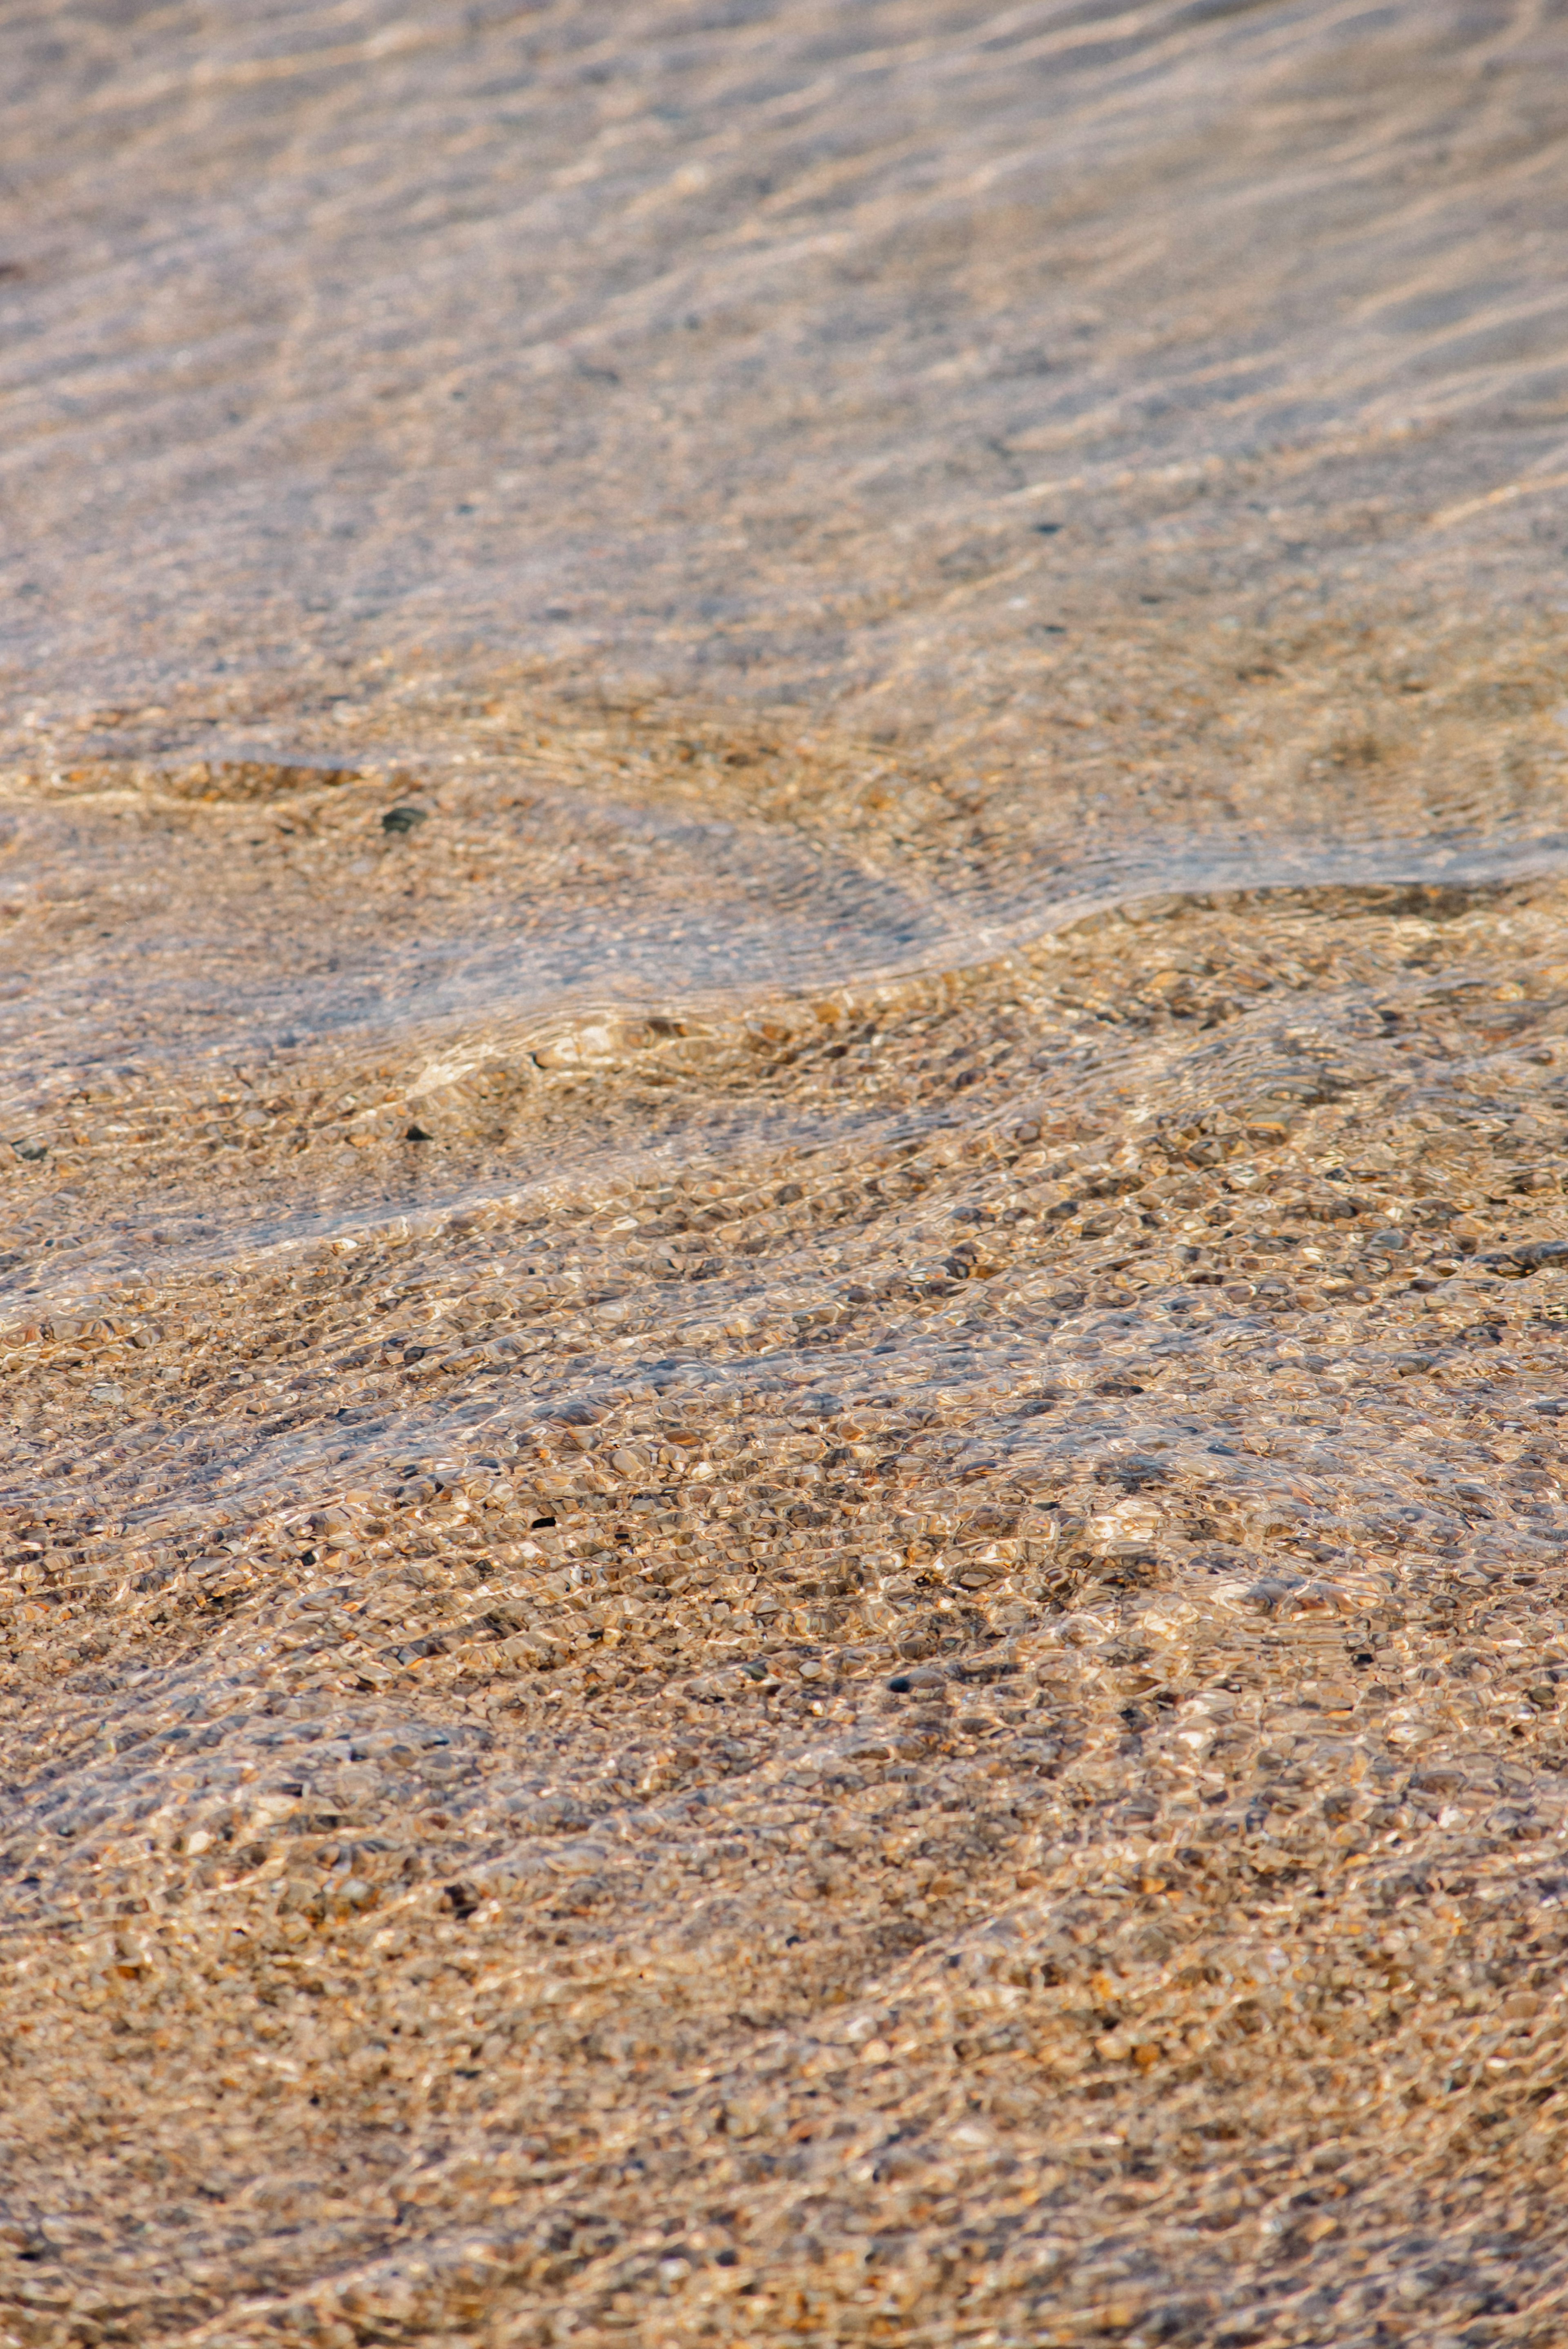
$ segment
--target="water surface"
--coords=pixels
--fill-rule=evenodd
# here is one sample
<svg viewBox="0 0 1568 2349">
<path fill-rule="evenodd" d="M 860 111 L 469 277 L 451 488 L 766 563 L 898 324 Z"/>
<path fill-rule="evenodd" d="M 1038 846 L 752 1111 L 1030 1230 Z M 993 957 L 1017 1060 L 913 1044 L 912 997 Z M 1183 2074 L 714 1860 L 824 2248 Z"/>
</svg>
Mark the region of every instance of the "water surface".
<svg viewBox="0 0 1568 2349">
<path fill-rule="evenodd" d="M 19 2341 L 583 2341 L 1555 2343 L 1563 2286 L 1558 2016 L 1567 1785 L 1561 1343 L 1568 1321 L 1564 311 L 1564 9 L 1540 5 L 968 5 L 66 6 L 3 7 L 0 1071 L 5 1697 L 5 2298 Z"/>
</svg>

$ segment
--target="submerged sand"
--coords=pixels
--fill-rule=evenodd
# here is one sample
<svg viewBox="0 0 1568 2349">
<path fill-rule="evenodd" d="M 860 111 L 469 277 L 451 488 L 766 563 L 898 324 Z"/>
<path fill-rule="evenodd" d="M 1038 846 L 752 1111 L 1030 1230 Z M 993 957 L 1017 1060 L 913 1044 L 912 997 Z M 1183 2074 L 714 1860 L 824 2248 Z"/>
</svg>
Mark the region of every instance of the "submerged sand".
<svg viewBox="0 0 1568 2349">
<path fill-rule="evenodd" d="M 550 9 L 42 9 L 0 20 L 15 73 L 4 268 L 15 593 L 0 802 L 0 1132 L 5 1135 L 0 2293 L 16 2343 L 734 2343 L 1520 2344 L 1563 2340 L 1568 1626 L 1562 1353 L 1568 1319 L 1568 928 L 1561 243 L 1565 25 L 1553 7 L 563 5 Z"/>
</svg>

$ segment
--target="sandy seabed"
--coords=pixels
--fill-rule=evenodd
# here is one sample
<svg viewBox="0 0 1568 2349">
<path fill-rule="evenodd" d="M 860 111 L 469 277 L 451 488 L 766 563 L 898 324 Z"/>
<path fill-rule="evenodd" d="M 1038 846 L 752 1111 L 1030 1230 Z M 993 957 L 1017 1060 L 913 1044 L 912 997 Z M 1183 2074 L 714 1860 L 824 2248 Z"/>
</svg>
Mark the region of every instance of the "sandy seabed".
<svg viewBox="0 0 1568 2349">
<path fill-rule="evenodd" d="M 12 512 L 0 770 L 1 1605 L 0 2308 L 17 2349 L 98 2344 L 1080 2344 L 1556 2349 L 1568 2335 L 1564 1380 L 1568 1302 L 1568 710 L 1563 251 L 1568 14 L 1540 6 L 559 5 L 412 13 L 350 6 L 0 9 L 12 76 L 0 284 Z"/>
</svg>

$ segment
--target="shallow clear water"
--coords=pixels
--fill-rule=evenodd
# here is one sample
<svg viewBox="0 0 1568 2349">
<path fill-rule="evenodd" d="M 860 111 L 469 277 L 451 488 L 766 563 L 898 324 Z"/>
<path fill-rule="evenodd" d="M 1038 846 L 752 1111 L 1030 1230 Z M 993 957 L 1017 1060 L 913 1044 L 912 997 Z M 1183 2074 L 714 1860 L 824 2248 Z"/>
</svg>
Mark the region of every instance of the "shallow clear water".
<svg viewBox="0 0 1568 2349">
<path fill-rule="evenodd" d="M 1568 1045 L 1562 7 L 584 5 L 515 8 L 0 7 L 5 733 L 0 748 L 0 1347 L 5 1352 L 5 2027 L 13 2066 L 0 2258 L 18 2340 L 582 2340 L 1555 2342 L 1563 2289 L 1558 2060 L 1568 1625 L 1561 1456 Z"/>
</svg>

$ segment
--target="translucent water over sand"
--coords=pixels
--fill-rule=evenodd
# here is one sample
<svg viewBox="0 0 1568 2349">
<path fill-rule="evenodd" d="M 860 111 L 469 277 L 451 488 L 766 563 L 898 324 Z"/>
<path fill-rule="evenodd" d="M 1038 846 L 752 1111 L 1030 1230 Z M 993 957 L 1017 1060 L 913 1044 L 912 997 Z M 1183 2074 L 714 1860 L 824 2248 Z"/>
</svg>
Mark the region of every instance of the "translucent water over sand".
<svg viewBox="0 0 1568 2349">
<path fill-rule="evenodd" d="M 1561 2008 L 1568 1779 L 1562 1350 L 1568 1312 L 1564 314 L 1562 7 L 571 5 L 0 9 L 5 636 L 0 811 L 0 1134 L 5 1135 L 5 2120 L 0 2290 L 17 2341 L 1195 2343 L 1557 2343 L 1563 2328 Z"/>
</svg>

